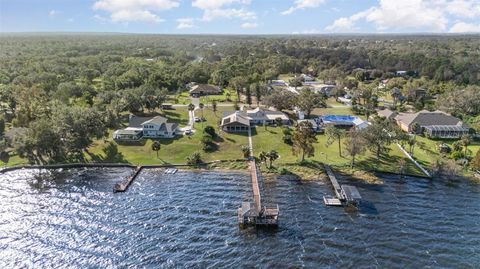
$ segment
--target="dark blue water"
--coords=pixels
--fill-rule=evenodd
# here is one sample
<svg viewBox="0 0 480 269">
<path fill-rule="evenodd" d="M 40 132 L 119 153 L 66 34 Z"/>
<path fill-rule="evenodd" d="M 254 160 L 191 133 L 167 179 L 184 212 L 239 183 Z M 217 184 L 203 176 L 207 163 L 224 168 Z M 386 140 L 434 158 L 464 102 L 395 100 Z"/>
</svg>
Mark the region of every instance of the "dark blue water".
<svg viewBox="0 0 480 269">
<path fill-rule="evenodd" d="M 323 206 L 322 195 L 331 194 L 330 186 L 319 182 L 303 182 L 290 178 L 282 178 L 266 184 L 271 202 L 279 203 L 281 212 L 279 229 L 275 231 L 240 230 L 237 225 L 236 210 L 244 200 L 251 198 L 248 174 L 220 172 L 180 172 L 174 175 L 165 175 L 157 171 L 145 171 L 124 194 L 112 194 L 112 186 L 131 172 L 125 169 L 99 169 L 95 170 L 74 170 L 41 174 L 37 171 L 21 171 L 11 172 L 0 176 L 0 268 L 145 268 L 401 268 L 480 268 L 480 186 L 465 182 L 432 181 L 415 178 L 400 180 L 394 176 L 384 176 L 385 184 L 380 186 L 349 182 L 358 187 L 365 200 L 358 211 Z"/>
</svg>

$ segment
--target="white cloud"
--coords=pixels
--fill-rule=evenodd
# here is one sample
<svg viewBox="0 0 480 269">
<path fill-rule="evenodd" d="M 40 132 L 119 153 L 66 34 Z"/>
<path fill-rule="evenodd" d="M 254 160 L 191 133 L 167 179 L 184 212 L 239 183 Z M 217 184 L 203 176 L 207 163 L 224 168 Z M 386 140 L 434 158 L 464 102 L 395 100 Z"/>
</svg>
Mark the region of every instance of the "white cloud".
<svg viewBox="0 0 480 269">
<path fill-rule="evenodd" d="M 54 18 L 57 14 L 58 16 L 59 12 L 55 10 L 50 10 L 49 13 L 49 17 Z"/>
<path fill-rule="evenodd" d="M 326 27 L 325 30 L 331 32 L 353 32 L 354 30 L 354 22 L 352 19 L 343 17 L 334 21 L 334 23 Z"/>
<path fill-rule="evenodd" d="M 247 5 L 251 4 L 251 0 L 194 0 L 191 5 L 200 9 L 204 12 L 202 20 L 205 21 L 210 21 L 214 20 L 218 18 L 232 18 L 239 19 L 247 21 L 256 19 L 256 13 L 251 11 L 247 10 Z"/>
<path fill-rule="evenodd" d="M 449 32 L 452 33 L 480 33 L 480 24 L 473 24 L 462 22 L 457 22 L 450 28 Z"/>
<path fill-rule="evenodd" d="M 452 12 L 460 13 L 464 9 L 460 9 L 453 11 L 448 8 L 453 2 L 463 2 L 464 0 L 458 0 L 447 2 L 444 0 L 405 0 L 401 1 L 393 0 L 379 0 L 379 5 L 370 8 L 364 11 L 355 14 L 349 17 L 338 18 L 334 23 L 324 28 L 329 31 L 351 31 L 356 30 L 355 23 L 360 20 L 372 23 L 376 26 L 377 30 L 384 31 L 389 30 L 412 31 L 420 31 L 443 32 L 448 28 L 449 21 L 446 14 Z"/>
<path fill-rule="evenodd" d="M 110 13 L 110 19 L 114 22 L 129 22 L 133 21 L 154 22 L 159 22 L 164 21 L 158 17 L 154 12 L 175 8 L 179 6 L 179 0 L 100 0 L 94 3 L 93 8 L 95 10 L 103 10 Z"/>
<path fill-rule="evenodd" d="M 199 8 L 203 10 L 216 9 L 218 9 L 224 6 L 233 4 L 237 3 L 238 4 L 242 4 L 246 5 L 250 4 L 251 0 L 195 0 L 192 2 L 192 6 L 195 7 Z"/>
<path fill-rule="evenodd" d="M 283 15 L 287 15 L 292 13 L 296 11 L 302 9 L 311 8 L 315 8 L 325 3 L 325 0 L 295 0 L 294 4 L 296 4 L 287 10 L 282 12 L 281 14 Z"/>
<path fill-rule="evenodd" d="M 242 28 L 247 29 L 253 29 L 258 27 L 258 24 L 257 23 L 247 22 L 245 24 L 244 22 L 241 26 Z"/>
<path fill-rule="evenodd" d="M 351 32 L 357 30 L 356 22 L 361 20 L 374 24 L 377 30 L 382 31 L 390 30 L 409 31 L 416 31 L 443 32 L 447 31 L 451 19 L 456 17 L 463 19 L 475 19 L 480 17 L 480 0 L 405 0 L 401 1 L 393 0 L 379 0 L 379 4 L 364 11 L 355 14 L 349 17 L 343 17 L 336 20 L 330 25 L 325 28 L 327 31 L 344 32 Z M 476 29 L 477 25 L 473 23 L 458 22 L 449 29 L 449 31 L 462 31 L 462 29 Z"/>
<path fill-rule="evenodd" d="M 446 11 L 450 14 L 467 18 L 473 18 L 477 17 L 477 19 L 480 15 L 480 0 L 468 1 L 470 0 L 455 0 L 450 2 L 448 2 L 446 7 Z"/>
<path fill-rule="evenodd" d="M 195 28 L 194 19 L 192 18 L 179 18 L 181 19 L 177 19 L 177 23 L 178 23 L 176 28 L 179 29 L 188 29 Z"/>
<path fill-rule="evenodd" d="M 231 8 L 233 9 L 220 9 L 206 10 L 205 9 L 204 14 L 202 19 L 205 21 L 211 21 L 218 18 L 237 18 L 243 20 L 255 20 L 257 15 L 253 12 L 243 9 L 235 9 Z"/>
</svg>

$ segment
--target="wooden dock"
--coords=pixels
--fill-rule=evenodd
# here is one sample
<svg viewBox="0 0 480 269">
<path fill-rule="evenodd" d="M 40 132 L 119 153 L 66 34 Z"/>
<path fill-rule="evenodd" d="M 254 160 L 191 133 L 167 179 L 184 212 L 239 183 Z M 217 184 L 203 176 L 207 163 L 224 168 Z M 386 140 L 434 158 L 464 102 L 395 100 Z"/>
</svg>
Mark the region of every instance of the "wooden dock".
<svg viewBox="0 0 480 269">
<path fill-rule="evenodd" d="M 253 203 L 249 202 L 243 202 L 241 207 L 237 210 L 239 224 L 242 226 L 250 225 L 259 226 L 278 226 L 278 221 L 279 209 L 278 205 L 272 206 L 266 206 L 262 204 L 262 194 L 261 187 L 263 184 L 263 178 L 254 160 L 251 160 L 249 163 L 250 174 L 252 186 L 253 198 Z"/>
<path fill-rule="evenodd" d="M 326 172 L 331 183 L 333 187 L 336 198 L 335 197 L 325 196 L 323 197 L 325 205 L 330 206 L 338 206 L 353 205 L 357 205 L 362 198 L 357 188 L 353 186 L 347 185 L 340 185 L 337 180 L 337 179 L 330 166 L 324 165 Z"/>
<path fill-rule="evenodd" d="M 136 167 L 132 174 L 128 177 L 126 181 L 119 183 L 115 184 L 113 188 L 113 191 L 114 193 L 119 192 L 125 192 L 138 175 L 139 175 L 143 168 L 142 166 L 137 166 L 139 167 Z"/>
</svg>

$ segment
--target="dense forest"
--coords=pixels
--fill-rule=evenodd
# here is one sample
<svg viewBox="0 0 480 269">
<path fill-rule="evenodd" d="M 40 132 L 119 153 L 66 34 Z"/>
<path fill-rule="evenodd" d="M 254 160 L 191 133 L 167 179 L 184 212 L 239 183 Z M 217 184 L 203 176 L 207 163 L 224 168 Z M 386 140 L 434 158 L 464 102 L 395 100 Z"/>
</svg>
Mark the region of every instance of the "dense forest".
<svg viewBox="0 0 480 269">
<path fill-rule="evenodd" d="M 252 94 L 267 97 L 272 94 L 266 86 L 269 80 L 275 79 L 282 74 L 309 74 L 325 81 L 334 82 L 342 89 L 360 90 L 370 84 L 375 85 L 381 80 L 394 78 L 390 87 L 397 87 L 404 92 L 417 87 L 425 88 L 431 96 L 436 97 L 431 109 L 442 109 L 462 118 L 476 129 L 480 124 L 480 36 L 310 36 L 181 36 L 147 35 L 96 34 L 8 35 L 0 35 L 0 104 L 4 115 L 0 121 L 1 133 L 12 127 L 22 128 L 22 133 L 6 139 L 2 151 L 3 158 L 7 148 L 14 148 L 17 153 L 33 162 L 45 162 L 44 158 L 55 161 L 83 159 L 82 151 L 95 139 L 103 137 L 108 129 L 116 127 L 120 114 L 126 112 L 155 111 L 172 95 L 186 90 L 186 84 L 191 82 L 208 83 L 239 90 L 256 89 Z M 407 77 L 395 78 L 395 71 L 407 71 Z"/>
</svg>

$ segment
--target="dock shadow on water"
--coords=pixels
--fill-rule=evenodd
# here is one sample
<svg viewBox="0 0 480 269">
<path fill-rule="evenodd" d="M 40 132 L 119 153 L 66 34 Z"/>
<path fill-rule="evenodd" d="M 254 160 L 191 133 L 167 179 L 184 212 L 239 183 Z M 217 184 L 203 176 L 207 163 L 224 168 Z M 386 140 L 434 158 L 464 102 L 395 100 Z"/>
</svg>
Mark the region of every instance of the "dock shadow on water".
<svg viewBox="0 0 480 269">
<path fill-rule="evenodd" d="M 0 268 L 34 267 L 105 268 L 233 268 L 411 268 L 429 267 L 460 268 L 474 268 L 480 264 L 480 186 L 461 183 L 454 186 L 415 178 L 398 181 L 388 175 L 381 177 L 385 184 L 379 187 L 362 184 L 356 185 L 364 199 L 358 212 L 353 215 L 341 208 L 324 206 L 322 197 L 332 193 L 330 185 L 284 177 L 264 183 L 270 203 L 278 203 L 281 209 L 278 230 L 239 230 L 236 211 L 241 202 L 252 198 L 249 175 L 245 173 L 180 171 L 175 174 L 165 174 L 160 171 L 143 171 L 126 193 L 112 194 L 112 186 L 129 175 L 132 169 L 67 169 L 62 180 L 41 192 L 29 184 L 35 177 L 35 171 L 20 170 L 0 175 Z"/>
</svg>

